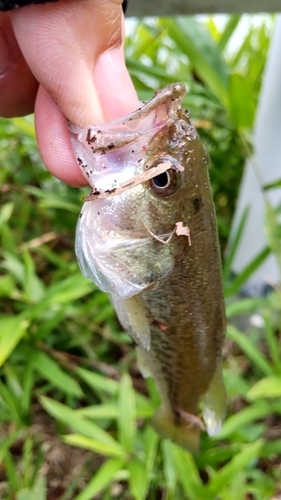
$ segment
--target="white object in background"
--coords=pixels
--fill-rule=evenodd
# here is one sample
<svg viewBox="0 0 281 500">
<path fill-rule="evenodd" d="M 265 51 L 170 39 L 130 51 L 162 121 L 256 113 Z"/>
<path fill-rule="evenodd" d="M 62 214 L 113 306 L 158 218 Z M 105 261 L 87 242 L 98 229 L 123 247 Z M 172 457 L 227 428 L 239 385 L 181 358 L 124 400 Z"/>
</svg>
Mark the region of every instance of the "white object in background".
<svg viewBox="0 0 281 500">
<path fill-rule="evenodd" d="M 258 167 L 263 184 L 271 183 L 281 178 L 281 57 L 280 53 L 281 41 L 281 15 L 277 15 L 275 29 L 270 46 L 258 108 L 253 139 L 254 153 L 253 160 Z M 246 206 L 250 205 L 250 209 L 244 231 L 234 261 L 232 269 L 234 273 L 239 274 L 244 267 L 267 245 L 264 229 L 265 223 L 265 202 L 251 160 L 247 160 L 238 200 L 232 230 L 232 235 L 236 230 Z M 246 287 L 253 296 L 267 284 L 276 282 L 280 280 L 276 260 L 271 254 L 249 280 Z M 281 188 L 267 191 L 271 205 L 276 206 L 281 203 Z"/>
</svg>

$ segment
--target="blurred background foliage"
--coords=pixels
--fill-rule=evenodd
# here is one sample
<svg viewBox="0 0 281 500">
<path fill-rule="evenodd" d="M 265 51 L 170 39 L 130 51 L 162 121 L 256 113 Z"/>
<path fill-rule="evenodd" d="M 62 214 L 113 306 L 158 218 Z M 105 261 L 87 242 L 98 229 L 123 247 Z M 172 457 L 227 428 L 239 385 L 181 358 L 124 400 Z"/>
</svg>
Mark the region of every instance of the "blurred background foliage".
<svg viewBox="0 0 281 500">
<path fill-rule="evenodd" d="M 268 16 L 224 17 L 223 21 L 211 17 L 133 20 L 129 22 L 126 50 L 128 67 L 141 100 L 151 99 L 154 91 L 173 81 L 183 81 L 188 89 L 184 102 L 210 154 L 210 174 L 217 214 L 223 259 L 229 325 L 224 351 L 224 374 L 228 396 L 228 416 L 220 436 L 212 440 L 203 433 L 201 453 L 195 457 L 159 437 L 150 426 L 149 419 L 160 401 L 152 379 L 144 381 L 139 374 L 133 344 L 120 327 L 106 295 L 81 276 L 74 254 L 75 225 L 86 190 L 75 190 L 54 179 L 42 165 L 37 151 L 32 117 L 0 121 L 0 183 L 1 197 L 0 230 L 1 247 L 0 254 L 0 498 L 12 500 L 54 500 L 121 499 L 260 500 L 281 498 L 281 424 L 280 288 L 276 287 L 266 298 L 236 298 L 239 289 L 269 252 L 273 251 L 280 261 L 280 227 L 278 210 L 270 212 L 268 249 L 235 279 L 231 278 L 231 263 L 243 229 L 243 219 L 232 243 L 228 243 L 230 227 L 247 151 L 251 150 L 250 141 L 268 48 L 274 25 L 274 17 Z M 233 321 L 237 316 L 251 318 L 242 333 Z"/>
</svg>

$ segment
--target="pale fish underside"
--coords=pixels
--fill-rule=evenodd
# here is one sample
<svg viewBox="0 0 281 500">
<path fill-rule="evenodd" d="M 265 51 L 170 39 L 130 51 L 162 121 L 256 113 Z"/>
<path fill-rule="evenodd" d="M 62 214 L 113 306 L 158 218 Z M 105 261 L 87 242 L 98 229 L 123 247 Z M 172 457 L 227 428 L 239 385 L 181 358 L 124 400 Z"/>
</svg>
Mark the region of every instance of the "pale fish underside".
<svg viewBox="0 0 281 500">
<path fill-rule="evenodd" d="M 162 404 L 154 416 L 153 425 L 164 436 L 193 452 L 197 452 L 203 423 L 197 414 L 199 401 L 203 403 L 203 417 L 207 431 L 211 437 L 220 431 L 225 412 L 226 400 L 221 371 L 221 350 L 225 332 L 225 316 L 222 289 L 221 266 L 214 210 L 208 176 L 208 156 L 187 113 L 180 105 L 185 92 L 184 84 L 177 83 L 168 86 L 137 111 L 121 119 L 97 126 L 90 126 L 83 130 L 70 126 L 73 148 L 82 171 L 92 188 L 92 193 L 83 206 L 77 226 L 76 251 L 82 273 L 109 294 L 120 321 L 137 345 L 137 355 L 140 369 L 145 377 L 151 374 L 155 380 L 162 398 Z"/>
</svg>

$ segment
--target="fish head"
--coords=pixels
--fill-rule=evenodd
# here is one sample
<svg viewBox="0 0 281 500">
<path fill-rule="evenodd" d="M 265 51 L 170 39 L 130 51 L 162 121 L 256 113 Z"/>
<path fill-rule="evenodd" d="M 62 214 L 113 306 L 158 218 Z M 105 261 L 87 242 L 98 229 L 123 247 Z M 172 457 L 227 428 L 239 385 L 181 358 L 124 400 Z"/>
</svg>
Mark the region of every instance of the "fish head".
<svg viewBox="0 0 281 500">
<path fill-rule="evenodd" d="M 201 193 L 208 182 L 207 169 L 208 157 L 195 128 L 191 123 L 188 112 L 181 107 L 181 101 L 185 93 L 184 84 L 177 83 L 166 87 L 155 95 L 153 99 L 128 116 L 99 126 L 90 126 L 83 130 L 70 126 L 73 147 L 79 166 L 92 188 L 92 192 L 83 206 L 78 222 L 76 236 L 76 252 L 81 270 L 85 276 L 93 280 L 102 290 L 116 294 L 123 298 L 128 298 L 139 293 L 147 287 L 156 286 L 158 282 L 172 272 L 175 261 L 183 251 L 187 251 L 191 241 L 188 237 L 188 226 L 196 205 L 200 203 Z M 177 228 L 179 224 L 187 229 L 177 236 Z"/>
</svg>

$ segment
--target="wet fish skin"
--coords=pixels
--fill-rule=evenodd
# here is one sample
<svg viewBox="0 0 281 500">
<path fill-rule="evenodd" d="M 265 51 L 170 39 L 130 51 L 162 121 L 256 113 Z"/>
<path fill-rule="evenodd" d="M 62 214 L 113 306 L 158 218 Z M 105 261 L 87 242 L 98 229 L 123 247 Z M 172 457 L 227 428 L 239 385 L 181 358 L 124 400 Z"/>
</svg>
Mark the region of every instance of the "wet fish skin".
<svg viewBox="0 0 281 500">
<path fill-rule="evenodd" d="M 188 426 L 183 414 L 197 415 L 200 397 L 206 402 L 205 417 L 208 432 L 213 434 L 219 431 L 225 410 L 225 395 L 220 366 L 221 351 L 225 332 L 225 313 L 222 287 L 221 264 L 215 214 L 208 174 L 208 156 L 195 129 L 191 124 L 188 113 L 180 108 L 183 91 L 179 92 L 179 83 L 166 87 L 165 101 L 160 103 L 161 93 L 154 97 L 154 109 L 160 108 L 159 116 L 163 123 L 148 140 L 142 152 L 140 164 L 143 171 L 162 161 L 170 161 L 174 164 L 183 166 L 185 171 L 173 173 L 179 188 L 174 193 L 167 197 L 155 192 L 151 181 L 135 187 L 115 196 L 91 202 L 102 215 L 107 230 L 129 242 L 133 240 L 139 243 L 121 245 L 110 252 L 113 261 L 125 269 L 133 269 L 137 283 L 145 285 L 139 292 L 128 297 L 121 296 L 112 283 L 107 286 L 121 323 L 138 345 L 141 358 L 155 380 L 163 402 L 153 421 L 156 429 L 182 446 L 194 452 L 198 451 L 200 430 L 195 424 Z M 189 229 L 191 237 L 173 235 L 168 244 L 158 241 L 152 234 L 165 240 L 173 231 L 177 222 L 183 222 Z M 141 110 L 137 119 L 141 120 Z M 134 322 L 134 313 L 138 319 Z"/>
</svg>

